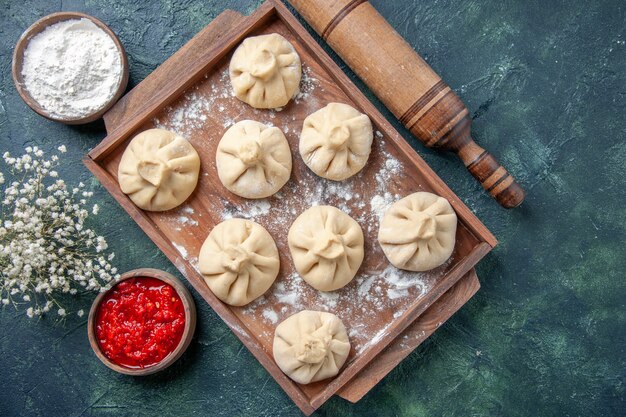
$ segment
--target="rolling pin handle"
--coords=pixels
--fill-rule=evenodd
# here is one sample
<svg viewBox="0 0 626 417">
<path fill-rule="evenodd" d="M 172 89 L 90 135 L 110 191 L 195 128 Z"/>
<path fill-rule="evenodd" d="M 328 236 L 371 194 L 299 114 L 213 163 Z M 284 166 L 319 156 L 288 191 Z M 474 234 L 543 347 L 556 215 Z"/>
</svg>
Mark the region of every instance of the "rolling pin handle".
<svg viewBox="0 0 626 417">
<path fill-rule="evenodd" d="M 480 182 L 483 187 L 499 204 L 505 208 L 514 208 L 520 205 L 523 201 L 525 197 L 525 192 L 508 171 L 498 163 L 498 162 L 491 154 L 481 147 L 468 135 L 468 140 L 464 141 L 465 146 L 458 150 L 457 154 L 463 161 L 469 172 Z"/>
</svg>

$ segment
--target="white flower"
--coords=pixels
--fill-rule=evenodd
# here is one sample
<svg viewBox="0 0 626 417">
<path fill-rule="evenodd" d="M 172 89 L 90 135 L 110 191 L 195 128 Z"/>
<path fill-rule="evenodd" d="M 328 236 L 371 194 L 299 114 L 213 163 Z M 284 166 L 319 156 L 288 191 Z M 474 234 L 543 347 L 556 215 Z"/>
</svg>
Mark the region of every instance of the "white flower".
<svg viewBox="0 0 626 417">
<path fill-rule="evenodd" d="M 68 188 L 55 169 L 59 164 L 58 155 L 52 155 L 46 159 L 43 151 L 37 147 L 28 147 L 24 156 L 12 157 L 7 151 L 2 156 L 9 169 L 0 171 L 0 185 L 5 184 L 0 205 L 2 216 L 0 227 L 0 301 L 2 305 L 11 304 L 14 296 L 31 303 L 26 312 L 28 317 L 39 316 L 49 311 L 56 303 L 58 316 L 64 317 L 67 313 L 64 307 L 57 304 L 53 297 L 54 292 L 76 294 L 80 288 L 97 291 L 108 288 L 112 280 L 118 278 L 117 269 L 109 263 L 114 259 L 114 253 L 103 253 L 108 247 L 106 239 L 87 227 L 85 221 L 90 214 L 97 214 L 99 210 L 98 204 L 90 205 L 88 199 L 94 195 L 92 191 L 80 192 L 86 186 L 80 182 L 76 188 Z M 7 183 L 3 172 L 10 172 L 22 180 Z M 59 152 L 66 152 L 66 148 L 60 145 Z"/>
<path fill-rule="evenodd" d="M 61 153 L 65 153 L 67 150 L 65 145 L 62 145 L 57 148 Z"/>
<path fill-rule="evenodd" d="M 77 313 L 78 317 L 83 317 L 84 314 L 84 310 L 82 309 L 78 310 Z"/>
</svg>

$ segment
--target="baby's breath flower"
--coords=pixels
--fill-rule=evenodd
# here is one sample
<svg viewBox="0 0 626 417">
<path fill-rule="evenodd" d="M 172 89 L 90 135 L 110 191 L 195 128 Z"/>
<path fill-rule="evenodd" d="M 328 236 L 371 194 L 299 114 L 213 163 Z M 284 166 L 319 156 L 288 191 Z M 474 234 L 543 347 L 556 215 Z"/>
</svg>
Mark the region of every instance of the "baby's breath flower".
<svg viewBox="0 0 626 417">
<path fill-rule="evenodd" d="M 98 213 L 100 207 L 96 204 L 89 209 L 89 200 L 94 192 L 80 192 L 86 186 L 81 181 L 76 188 L 69 188 L 54 169 L 60 164 L 57 154 L 46 159 L 42 150 L 37 147 L 28 147 L 25 154 L 19 157 L 13 157 L 6 151 L 1 157 L 21 182 L 15 181 L 6 184 L 4 173 L 0 172 L 0 185 L 5 184 L 0 209 L 4 216 L 0 224 L 0 304 L 5 305 L 12 304 L 16 306 L 27 304 L 26 315 L 32 318 L 48 312 L 56 305 L 58 316 L 65 317 L 68 311 L 60 304 L 55 294 L 77 294 L 79 290 L 102 291 L 109 288 L 111 281 L 118 279 L 117 269 L 109 263 L 115 258 L 113 253 L 104 253 L 108 246 L 105 238 L 97 234 L 84 223 L 89 215 Z M 64 145 L 57 149 L 63 153 L 67 151 Z M 85 313 L 82 309 L 77 312 L 80 317 Z"/>
</svg>

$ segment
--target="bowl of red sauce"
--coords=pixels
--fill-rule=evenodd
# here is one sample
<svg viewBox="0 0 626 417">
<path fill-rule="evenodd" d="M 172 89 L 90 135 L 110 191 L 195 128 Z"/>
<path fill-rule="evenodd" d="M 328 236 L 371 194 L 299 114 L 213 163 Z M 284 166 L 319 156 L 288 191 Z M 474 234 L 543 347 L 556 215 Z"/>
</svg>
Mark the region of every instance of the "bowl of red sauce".
<svg viewBox="0 0 626 417">
<path fill-rule="evenodd" d="M 88 334 L 91 346 L 98 357 L 106 366 L 120 373 L 131 375 L 146 375 L 161 371 L 176 361 L 184 352 L 192 339 L 196 322 L 196 312 L 195 305 L 190 293 L 180 281 L 169 273 L 155 269 L 145 268 L 126 272 L 111 289 L 98 295 L 91 308 L 88 321 Z"/>
</svg>

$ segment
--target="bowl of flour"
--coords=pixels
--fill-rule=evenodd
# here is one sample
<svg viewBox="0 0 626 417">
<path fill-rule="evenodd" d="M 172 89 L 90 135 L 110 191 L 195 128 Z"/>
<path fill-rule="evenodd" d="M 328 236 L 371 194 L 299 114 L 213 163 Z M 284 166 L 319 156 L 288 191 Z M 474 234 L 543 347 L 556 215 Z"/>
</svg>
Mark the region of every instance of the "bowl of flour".
<svg viewBox="0 0 626 417">
<path fill-rule="evenodd" d="M 25 31 L 16 44 L 13 56 L 12 70 L 14 83 L 21 97 L 35 112 L 49 119 L 68 124 L 84 124 L 98 119 L 124 94 L 128 81 L 128 63 L 125 51 L 118 38 L 104 23 L 93 17 L 77 12 L 61 12 L 49 15 L 37 21 Z"/>
</svg>

